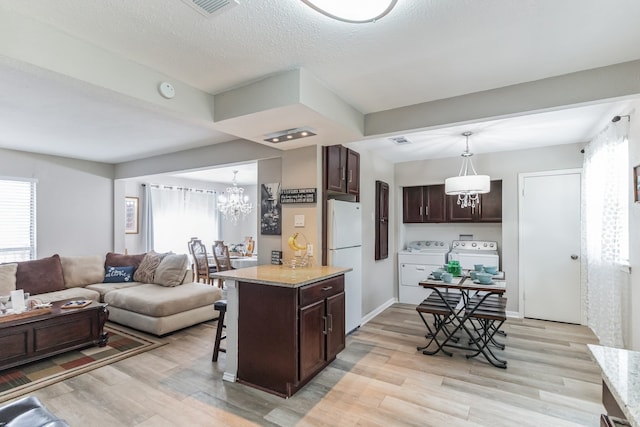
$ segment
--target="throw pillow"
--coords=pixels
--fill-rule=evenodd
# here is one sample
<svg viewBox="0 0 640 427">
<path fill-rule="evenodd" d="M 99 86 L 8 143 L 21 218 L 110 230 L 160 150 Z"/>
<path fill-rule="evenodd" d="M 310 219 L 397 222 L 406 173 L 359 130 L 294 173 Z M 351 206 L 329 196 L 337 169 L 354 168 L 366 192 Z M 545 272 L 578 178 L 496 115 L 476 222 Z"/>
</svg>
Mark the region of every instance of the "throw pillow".
<svg viewBox="0 0 640 427">
<path fill-rule="evenodd" d="M 104 283 L 111 283 L 132 282 L 135 268 L 134 266 L 119 267 L 107 266 L 105 269 L 104 279 Z"/>
<path fill-rule="evenodd" d="M 134 276 L 134 280 L 138 282 L 147 283 L 153 283 L 154 274 L 158 266 L 166 254 L 160 254 L 153 251 L 149 251 L 144 257 L 142 261 L 135 271 Z"/>
<path fill-rule="evenodd" d="M 17 263 L 10 263 L 8 264 L 0 264 L 0 295 L 4 296 L 9 295 L 11 291 L 16 290 L 16 279 Z"/>
<path fill-rule="evenodd" d="M 153 283 L 164 286 L 172 287 L 182 284 L 189 267 L 189 260 L 187 254 L 168 254 L 162 259 L 155 272 Z"/>
<path fill-rule="evenodd" d="M 117 267 L 133 266 L 137 269 L 144 258 L 146 254 L 142 254 L 128 255 L 109 252 L 108 254 L 107 252 L 104 266 L 119 266 Z"/>
<path fill-rule="evenodd" d="M 63 290 L 65 289 L 63 273 L 59 255 L 56 254 L 50 257 L 37 260 L 18 262 L 16 276 L 16 289 L 22 289 L 26 292 L 30 292 L 31 295 L 35 295 L 50 292 Z"/>
<path fill-rule="evenodd" d="M 104 278 L 104 263 L 102 255 L 94 256 L 64 256 L 60 257 L 64 277 L 65 285 L 68 288 L 85 286 L 90 284 L 101 283 Z"/>
</svg>

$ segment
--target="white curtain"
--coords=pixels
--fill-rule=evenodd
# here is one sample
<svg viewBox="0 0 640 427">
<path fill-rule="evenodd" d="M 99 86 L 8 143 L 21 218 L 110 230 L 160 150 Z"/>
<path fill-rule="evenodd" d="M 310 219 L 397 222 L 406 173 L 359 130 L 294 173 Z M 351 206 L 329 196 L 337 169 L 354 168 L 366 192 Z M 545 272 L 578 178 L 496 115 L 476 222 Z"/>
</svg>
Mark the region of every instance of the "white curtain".
<svg viewBox="0 0 640 427">
<path fill-rule="evenodd" d="M 582 211 L 583 223 L 583 251 L 582 276 L 583 284 L 587 291 L 587 314 L 588 324 L 598 337 L 601 345 L 624 348 L 624 321 L 627 310 L 629 279 L 628 268 L 628 206 L 631 195 L 628 184 L 631 172 L 628 166 L 628 145 L 627 140 L 628 122 L 624 120 L 610 125 L 587 145 L 584 158 Z"/>
<path fill-rule="evenodd" d="M 150 190 L 153 231 L 153 249 L 157 252 L 165 252 L 172 251 L 176 253 L 188 253 L 187 242 L 193 237 L 197 237 L 210 248 L 214 241 L 218 239 L 219 233 L 219 224 L 218 211 L 216 207 L 216 193 L 209 191 L 160 186 L 151 186 Z"/>
</svg>

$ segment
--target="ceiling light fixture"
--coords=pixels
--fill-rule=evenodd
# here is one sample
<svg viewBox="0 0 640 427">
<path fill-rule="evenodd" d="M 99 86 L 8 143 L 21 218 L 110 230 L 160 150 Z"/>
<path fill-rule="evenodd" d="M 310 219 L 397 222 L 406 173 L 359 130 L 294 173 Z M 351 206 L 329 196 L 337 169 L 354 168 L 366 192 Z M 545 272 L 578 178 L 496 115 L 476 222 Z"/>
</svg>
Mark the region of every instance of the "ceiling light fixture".
<svg viewBox="0 0 640 427">
<path fill-rule="evenodd" d="M 252 211 L 252 206 L 247 195 L 244 195 L 244 189 L 237 186 L 237 170 L 233 171 L 234 176 L 232 181 L 233 187 L 226 187 L 226 193 L 219 196 L 218 208 L 226 220 L 231 220 L 232 224 L 236 224 L 241 214 L 243 218 Z"/>
<path fill-rule="evenodd" d="M 448 195 L 458 195 L 457 204 L 464 208 L 468 207 L 475 208 L 479 201 L 479 194 L 484 194 L 490 192 L 490 177 L 487 175 L 477 175 L 472 163 L 471 157 L 473 153 L 469 152 L 469 137 L 473 132 L 465 132 L 461 134 L 466 137 L 466 149 L 461 155 L 464 159 L 458 176 L 445 179 L 445 193 Z"/>
<path fill-rule="evenodd" d="M 285 140 L 291 140 L 314 136 L 317 134 L 305 127 L 306 128 L 297 128 L 280 131 L 266 135 L 265 136 L 264 141 L 273 143 L 277 143 L 282 142 Z"/>
<path fill-rule="evenodd" d="M 315 10 L 331 18 L 345 22 L 352 23 L 367 23 L 374 22 L 385 16 L 395 7 L 397 0 L 300 0 L 304 3 Z"/>
</svg>

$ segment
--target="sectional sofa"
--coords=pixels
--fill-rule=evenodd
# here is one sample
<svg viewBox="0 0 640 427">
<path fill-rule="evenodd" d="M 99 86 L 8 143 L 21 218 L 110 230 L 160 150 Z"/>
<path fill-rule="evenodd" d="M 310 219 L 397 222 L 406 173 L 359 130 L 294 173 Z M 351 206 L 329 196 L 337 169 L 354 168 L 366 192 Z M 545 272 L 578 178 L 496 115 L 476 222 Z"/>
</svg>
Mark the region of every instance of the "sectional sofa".
<svg viewBox="0 0 640 427">
<path fill-rule="evenodd" d="M 109 320 L 136 329 L 159 336 L 218 317 L 212 305 L 223 296 L 219 288 L 202 283 L 193 283 L 188 256 L 183 254 L 159 254 L 152 251 L 145 254 L 132 255 L 109 253 L 104 256 L 53 256 L 37 260 L 0 265 L 0 295 L 9 294 L 11 290 L 20 289 L 30 293 L 31 297 L 44 303 L 64 299 L 91 299 L 108 304 Z"/>
</svg>

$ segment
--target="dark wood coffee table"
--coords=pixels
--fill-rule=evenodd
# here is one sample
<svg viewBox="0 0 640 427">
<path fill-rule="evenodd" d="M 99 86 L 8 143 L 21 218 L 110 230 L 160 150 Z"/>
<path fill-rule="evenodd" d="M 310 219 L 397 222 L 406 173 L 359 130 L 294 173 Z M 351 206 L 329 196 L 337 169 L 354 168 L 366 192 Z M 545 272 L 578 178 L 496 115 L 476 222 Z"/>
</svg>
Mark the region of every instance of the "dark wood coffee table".
<svg viewBox="0 0 640 427">
<path fill-rule="evenodd" d="M 108 333 L 104 332 L 104 325 L 108 317 L 107 304 L 93 302 L 88 306 L 76 309 L 60 309 L 62 305 L 69 300 L 53 302 L 51 311 L 45 314 L 5 321 L 0 322 L 0 370 L 6 369 L 72 350 L 93 345 L 105 346 L 108 340 Z"/>
</svg>

